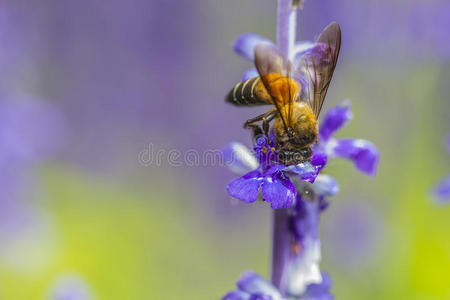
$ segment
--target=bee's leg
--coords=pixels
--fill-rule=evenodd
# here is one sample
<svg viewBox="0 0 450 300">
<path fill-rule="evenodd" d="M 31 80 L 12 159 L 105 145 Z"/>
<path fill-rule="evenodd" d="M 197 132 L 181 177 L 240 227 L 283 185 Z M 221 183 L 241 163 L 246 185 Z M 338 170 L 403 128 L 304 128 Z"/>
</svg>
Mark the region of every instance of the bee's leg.
<svg viewBox="0 0 450 300">
<path fill-rule="evenodd" d="M 265 136 L 268 137 L 269 129 L 269 123 L 275 118 L 276 114 L 277 113 L 274 113 L 268 116 L 268 117 L 263 119 L 262 122 L 262 126 Z"/>
<path fill-rule="evenodd" d="M 255 134 L 256 128 L 258 128 L 259 133 L 257 134 L 262 135 L 263 132 L 267 138 L 268 135 L 269 127 L 270 120 L 271 122 L 276 115 L 278 109 L 274 108 L 273 109 L 263 114 L 253 118 L 246 121 L 244 125 L 244 128 L 253 128 Z M 262 125 L 263 129 L 261 131 L 261 127 L 255 123 L 262 121 Z M 255 137 L 257 136 L 254 134 L 254 138 Z"/>
<path fill-rule="evenodd" d="M 263 136 L 263 131 L 259 125 L 248 125 L 247 129 L 248 128 L 251 128 L 252 132 L 252 134 L 254 141 L 258 140 L 259 137 Z"/>
</svg>

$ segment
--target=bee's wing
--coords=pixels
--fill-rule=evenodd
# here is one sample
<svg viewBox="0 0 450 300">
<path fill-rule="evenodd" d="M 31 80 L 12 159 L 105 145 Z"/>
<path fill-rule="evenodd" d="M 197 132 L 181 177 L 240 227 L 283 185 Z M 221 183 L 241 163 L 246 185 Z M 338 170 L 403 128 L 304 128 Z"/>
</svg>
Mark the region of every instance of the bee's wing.
<svg viewBox="0 0 450 300">
<path fill-rule="evenodd" d="M 314 46 L 310 49 L 306 51 L 299 57 L 294 59 L 294 65 L 293 76 L 302 84 L 302 91 L 301 100 L 308 102 L 317 118 L 318 118 L 338 59 L 341 42 L 341 31 L 338 23 L 334 22 L 325 28 L 318 38 Z"/>
<path fill-rule="evenodd" d="M 266 90 L 270 96 L 273 104 L 276 108 L 283 122 L 286 131 L 290 122 L 290 117 L 292 113 L 294 97 L 290 94 L 294 92 L 290 84 L 290 76 L 291 64 L 288 58 L 285 57 L 275 46 L 266 44 L 261 44 L 255 47 L 255 65 Z M 274 79 L 268 74 L 277 74 L 282 76 L 277 80 L 285 80 L 286 82 L 284 86 L 287 89 L 288 97 L 283 97 L 280 99 L 270 91 L 270 79 Z"/>
</svg>

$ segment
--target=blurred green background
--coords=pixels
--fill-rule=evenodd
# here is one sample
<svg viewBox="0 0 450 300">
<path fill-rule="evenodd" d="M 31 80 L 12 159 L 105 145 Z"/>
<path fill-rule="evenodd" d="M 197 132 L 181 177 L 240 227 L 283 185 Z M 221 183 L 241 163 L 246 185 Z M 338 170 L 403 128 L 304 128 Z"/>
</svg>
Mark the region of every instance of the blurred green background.
<svg viewBox="0 0 450 300">
<path fill-rule="evenodd" d="M 270 264 L 271 211 L 265 206 L 238 203 L 227 195 L 224 187 L 235 175 L 219 165 L 186 162 L 186 154 L 219 149 L 232 140 L 251 145 L 249 133 L 240 128 L 245 119 L 258 113 L 258 109 L 237 109 L 224 104 L 223 97 L 251 64 L 234 54 L 231 48 L 233 40 L 242 32 L 255 32 L 275 40 L 276 1 L 237 0 L 223 1 L 88 1 L 50 0 L 37 2 L 5 0 L 0 2 L 0 257 L 0 300 L 61 299 L 54 296 L 65 289 L 80 296 L 68 299 L 218 299 L 230 289 L 244 270 L 250 269 L 268 277 Z M 350 98 L 355 118 L 338 136 L 363 138 L 374 142 L 380 150 L 381 158 L 377 177 L 369 178 L 357 172 L 349 162 L 334 160 L 323 171 L 338 179 L 342 191 L 331 199 L 331 207 L 322 215 L 321 232 L 323 257 L 322 268 L 332 275 L 335 299 L 450 299 L 450 206 L 436 204 L 429 191 L 450 171 L 450 157 L 442 141 L 450 130 L 449 111 L 450 42 L 448 38 L 450 6 L 448 1 L 355 1 L 307 0 L 299 16 L 298 39 L 311 40 L 332 20 L 340 21 L 343 33 L 343 45 L 340 58 L 324 109 L 337 105 L 343 99 Z M 142 160 L 151 150 L 162 155 L 161 162 Z M 170 150 L 180 152 L 180 165 L 167 161 Z"/>
</svg>

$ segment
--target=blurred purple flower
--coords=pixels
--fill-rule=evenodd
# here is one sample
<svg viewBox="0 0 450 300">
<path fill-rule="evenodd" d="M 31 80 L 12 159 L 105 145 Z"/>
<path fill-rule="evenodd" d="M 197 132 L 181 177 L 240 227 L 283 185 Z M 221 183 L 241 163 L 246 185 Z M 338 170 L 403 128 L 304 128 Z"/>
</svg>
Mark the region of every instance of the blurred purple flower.
<svg viewBox="0 0 450 300">
<path fill-rule="evenodd" d="M 66 275 L 58 278 L 51 288 L 49 298 L 51 300 L 87 300 L 92 299 L 91 291 L 87 285 L 81 277 L 72 275 Z"/>
<path fill-rule="evenodd" d="M 432 192 L 436 200 L 441 204 L 450 202 L 450 175 L 448 175 L 438 183 Z M 445 141 L 445 145 L 448 152 L 450 153 L 450 134 L 446 137 Z"/>
<path fill-rule="evenodd" d="M 0 167 L 2 171 L 0 175 L 0 244 L 2 248 L 10 244 L 12 238 L 24 232 L 30 232 L 26 230 L 40 222 L 39 214 L 32 205 L 28 204 L 24 197 L 28 196 L 26 192 L 34 183 L 32 172 L 34 166 L 41 161 L 54 155 L 64 144 L 65 130 L 65 122 L 59 111 L 50 104 L 39 100 L 18 98 L 14 100 L 5 100 L 4 98 L 0 100 Z"/>
<path fill-rule="evenodd" d="M 268 39 L 256 34 L 252 33 L 244 33 L 237 38 L 233 44 L 233 47 L 234 51 L 243 57 L 252 61 L 254 60 L 254 50 L 257 45 L 262 44 L 269 44 L 273 45 L 273 43 Z"/>
<path fill-rule="evenodd" d="M 293 299 L 283 297 L 279 290 L 271 283 L 256 273 L 251 271 L 246 271 L 241 277 L 236 284 L 239 289 L 229 292 L 221 300 L 276 300 Z M 322 273 L 322 277 L 324 280 L 319 284 L 313 284 L 309 285 L 304 293 L 299 297 L 294 298 L 296 299 L 311 300 L 331 300 L 335 298 L 329 292 L 331 285 L 331 279 L 326 273 Z"/>
<path fill-rule="evenodd" d="M 334 208 L 333 212 L 328 216 L 323 225 L 323 230 L 324 238 L 327 242 L 328 246 L 325 250 L 327 256 L 332 263 L 344 272 L 360 272 L 380 259 L 380 248 L 384 243 L 385 230 L 382 219 L 377 215 L 377 210 L 362 199 L 355 199 L 348 201 L 344 201 Z"/>
<path fill-rule="evenodd" d="M 20 165 L 35 162 L 52 154 L 62 146 L 65 129 L 65 125 L 61 114 L 55 107 L 49 104 L 38 100 L 30 99 L 17 99 L 13 101 L 6 101 L 2 99 L 0 103 L 0 167 L 5 167 L 9 165 Z"/>
<path fill-rule="evenodd" d="M 385 61 L 386 57 L 397 56 L 401 53 L 412 56 L 420 60 L 429 59 L 433 55 L 448 60 L 450 56 L 450 43 L 446 37 L 448 33 L 447 29 L 450 25 L 450 3 L 446 1 L 423 1 L 419 0 L 401 1 L 363 1 L 357 2 L 350 0 L 342 0 L 338 2 L 332 2 L 328 0 L 305 1 L 305 11 L 309 11 L 301 16 L 305 36 L 314 36 L 320 28 L 332 19 L 340 23 L 342 31 L 346 33 L 343 55 L 367 55 L 373 61 Z M 383 39 L 383 43 L 378 42 Z"/>
<path fill-rule="evenodd" d="M 450 200 L 450 175 L 447 176 L 447 177 L 440 181 L 433 191 L 433 193 L 437 200 L 441 203 L 448 203 Z"/>
</svg>

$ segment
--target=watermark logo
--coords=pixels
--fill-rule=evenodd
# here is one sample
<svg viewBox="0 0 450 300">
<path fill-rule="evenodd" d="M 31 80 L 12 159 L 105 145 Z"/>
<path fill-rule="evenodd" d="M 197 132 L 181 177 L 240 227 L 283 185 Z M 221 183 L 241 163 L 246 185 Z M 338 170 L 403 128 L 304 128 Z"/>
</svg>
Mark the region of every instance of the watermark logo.
<svg viewBox="0 0 450 300">
<path fill-rule="evenodd" d="M 234 155 L 226 160 L 221 151 L 217 149 L 210 149 L 202 151 L 194 149 L 189 149 L 185 151 L 182 151 L 178 149 L 165 149 L 157 148 L 154 144 L 150 143 L 146 148 L 141 150 L 138 154 L 138 161 L 141 166 L 154 166 L 159 167 L 164 165 L 168 165 L 174 167 L 181 167 L 185 166 L 189 167 L 220 166 L 228 166 L 232 165 L 235 159 Z"/>
</svg>

